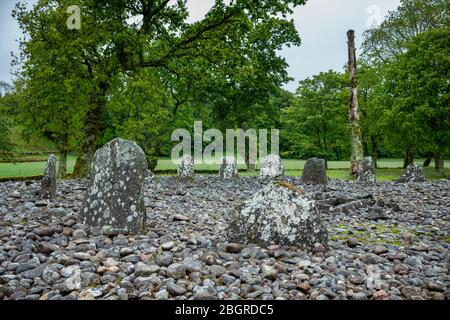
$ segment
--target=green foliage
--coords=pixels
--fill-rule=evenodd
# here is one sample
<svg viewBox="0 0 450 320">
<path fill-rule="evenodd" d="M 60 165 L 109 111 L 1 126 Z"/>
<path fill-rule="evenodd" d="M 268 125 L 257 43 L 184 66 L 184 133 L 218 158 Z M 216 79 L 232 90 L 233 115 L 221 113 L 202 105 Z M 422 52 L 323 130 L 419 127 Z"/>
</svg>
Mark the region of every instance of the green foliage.
<svg viewBox="0 0 450 320">
<path fill-rule="evenodd" d="M 217 0 L 204 19 L 194 23 L 187 23 L 188 12 L 185 1 L 150 0 L 102 1 L 86 0 L 77 1 L 82 13 L 81 30 L 70 30 L 66 27 L 67 7 L 73 4 L 68 0 L 41 0 L 29 11 L 24 4 L 17 4 L 15 15 L 26 37 L 21 43 L 22 54 L 18 62 L 23 61 L 17 95 L 20 106 L 19 122 L 27 126 L 30 135 L 38 132 L 51 135 L 62 148 L 80 151 L 75 175 L 84 175 L 95 148 L 115 136 L 121 136 L 136 140 L 143 146 L 150 158 L 167 151 L 167 135 L 175 125 L 183 128 L 191 120 L 204 120 L 210 126 L 229 127 L 257 123 L 252 120 L 258 116 L 266 123 L 271 110 L 265 110 L 269 100 L 289 78 L 286 71 L 287 63 L 277 54 L 283 45 L 298 45 L 300 40 L 292 20 L 285 19 L 294 7 L 304 4 L 305 0 L 223 1 Z"/>
<path fill-rule="evenodd" d="M 283 111 L 281 121 L 283 126 L 282 135 L 282 139 L 288 142 L 283 145 L 289 145 L 288 149 L 284 155 L 302 158 L 317 157 L 322 157 L 328 160 L 342 159 L 349 157 L 350 148 L 348 118 L 348 96 L 347 81 L 345 75 L 337 73 L 333 71 L 329 71 L 315 76 L 311 79 L 301 80 L 296 99 L 292 106 L 287 107 Z"/>
<path fill-rule="evenodd" d="M 13 91 L 13 87 L 6 82 L 0 81 L 0 153 L 8 153 L 13 151 L 13 147 L 12 143 L 10 139 L 10 129 L 12 125 L 12 121 L 8 115 L 12 107 L 11 102 L 11 92 Z"/>
<path fill-rule="evenodd" d="M 449 132 L 448 119 L 449 113 L 448 104 L 448 58 L 448 29 L 450 25 L 450 8 L 446 0 L 403 0 L 398 10 L 390 13 L 380 27 L 368 30 L 365 34 L 365 40 L 363 44 L 363 58 L 365 62 L 359 72 L 360 98 L 365 145 L 367 153 L 384 156 L 400 156 L 402 151 L 406 150 L 420 155 L 431 154 L 439 157 L 448 150 Z"/>
<path fill-rule="evenodd" d="M 16 119 L 25 129 L 22 134 L 28 139 L 35 135 L 45 135 L 51 137 L 61 151 L 75 150 L 81 137 L 81 131 L 83 118 L 87 110 L 87 100 L 89 93 L 92 89 L 92 83 L 88 81 L 87 76 L 88 72 L 86 67 L 80 63 L 79 53 L 85 44 L 81 42 L 77 35 L 66 27 L 67 11 L 70 1 L 39 1 L 31 10 L 27 11 L 25 6 L 20 3 L 15 8 L 14 15 L 23 31 L 29 38 L 21 41 L 21 55 L 16 58 L 16 64 L 20 66 L 20 77 L 16 82 L 15 100 L 17 104 Z"/>
<path fill-rule="evenodd" d="M 9 139 L 9 131 L 10 123 L 6 118 L 2 117 L 0 119 L 0 153 L 3 152 L 11 152 L 12 150 L 12 145 Z"/>
<path fill-rule="evenodd" d="M 387 125 L 395 126 L 401 137 L 396 134 L 397 140 L 407 140 L 410 144 L 418 146 L 422 152 L 443 150 L 450 145 L 450 84 L 448 80 L 450 76 L 450 58 L 449 54 L 450 42 L 450 29 L 436 29 L 422 33 L 406 44 L 407 51 L 403 54 L 397 56 L 394 61 L 387 66 L 385 81 L 386 90 L 392 101 L 392 107 L 384 112 Z"/>
<path fill-rule="evenodd" d="M 450 7 L 447 0 L 401 0 L 401 3 L 397 10 L 390 12 L 382 24 L 378 27 L 367 30 L 364 35 L 363 52 L 364 59 L 372 63 L 382 64 L 405 51 L 407 42 L 416 36 L 431 29 L 450 27 Z"/>
<path fill-rule="evenodd" d="M 185 1 L 149 0 L 78 0 L 82 14 L 81 30 L 70 30 L 66 27 L 67 7 L 73 4 L 71 0 L 41 0 L 30 10 L 20 3 L 14 14 L 26 37 L 21 40 L 21 54 L 15 62 L 21 67 L 14 91 L 9 88 L 0 101 L 0 125 L 0 150 L 11 150 L 8 131 L 13 122 L 23 125 L 25 137 L 48 136 L 55 142 L 59 150 L 78 152 L 85 165 L 97 147 L 118 136 L 137 141 L 145 151 L 151 168 L 156 166 L 157 157 L 170 155 L 172 144 L 170 134 L 175 128 L 184 128 L 192 132 L 194 120 L 203 120 L 204 130 L 214 127 L 224 130 L 230 128 L 281 128 L 281 150 L 284 157 L 307 158 L 314 156 L 330 159 L 349 159 L 351 147 L 348 120 L 348 77 L 343 73 L 328 71 L 300 82 L 296 95 L 280 89 L 288 80 L 287 63 L 278 53 L 285 46 L 300 45 L 300 39 L 292 20 L 286 19 L 295 7 L 304 4 L 305 0 L 241 0 L 231 1 L 217 0 L 204 19 L 194 23 L 187 23 L 188 12 Z M 398 10 L 390 13 L 381 26 L 367 31 L 363 47 L 363 60 L 359 63 L 358 78 L 360 111 L 365 153 L 374 157 L 399 156 L 407 148 L 412 148 L 421 155 L 430 152 L 446 152 L 449 141 L 449 36 L 449 6 L 446 0 L 402 0 Z"/>
<path fill-rule="evenodd" d="M 136 141 L 143 149 L 147 156 L 149 166 L 152 170 L 156 165 L 156 156 L 160 155 L 163 144 L 170 140 L 171 124 L 172 115 L 169 108 L 171 105 L 170 98 L 158 78 L 149 71 L 145 71 L 131 79 L 121 88 L 117 88 L 119 93 L 114 95 L 107 105 L 107 116 L 108 130 L 105 131 L 101 142 L 105 143 L 117 136 Z"/>
</svg>

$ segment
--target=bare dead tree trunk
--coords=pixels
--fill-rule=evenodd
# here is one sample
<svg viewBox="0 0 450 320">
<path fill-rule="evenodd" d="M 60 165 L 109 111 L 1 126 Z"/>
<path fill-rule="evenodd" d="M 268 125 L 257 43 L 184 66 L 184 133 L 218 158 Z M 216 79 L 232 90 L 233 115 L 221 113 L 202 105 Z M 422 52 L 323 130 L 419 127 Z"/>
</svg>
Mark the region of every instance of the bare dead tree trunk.
<svg viewBox="0 0 450 320">
<path fill-rule="evenodd" d="M 352 143 L 351 166 L 351 171 L 353 175 L 358 175 L 361 168 L 361 162 L 363 159 L 364 153 L 363 148 L 361 127 L 359 122 L 360 116 L 359 116 L 357 92 L 357 80 L 356 75 L 357 71 L 356 54 L 354 29 L 347 32 L 348 42 L 348 54 L 349 62 L 348 62 L 350 86 L 349 113 Z"/>
</svg>

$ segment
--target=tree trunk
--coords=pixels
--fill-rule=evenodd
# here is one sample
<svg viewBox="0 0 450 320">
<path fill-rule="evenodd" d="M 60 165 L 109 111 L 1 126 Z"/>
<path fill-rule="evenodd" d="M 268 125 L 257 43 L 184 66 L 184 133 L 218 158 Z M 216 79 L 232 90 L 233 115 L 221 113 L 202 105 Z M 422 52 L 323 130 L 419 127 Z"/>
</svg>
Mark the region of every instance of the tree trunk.
<svg viewBox="0 0 450 320">
<path fill-rule="evenodd" d="M 435 170 L 438 176 L 444 176 L 444 163 L 443 152 L 442 150 L 438 150 L 435 154 L 434 159 L 435 157 Z"/>
<path fill-rule="evenodd" d="M 250 163 L 249 159 L 248 154 L 245 155 L 245 159 L 247 170 L 247 172 L 255 172 L 256 165 L 254 164 L 250 164 L 249 161 Z"/>
<path fill-rule="evenodd" d="M 423 164 L 423 167 L 429 167 L 429 165 L 430 165 L 433 158 L 433 154 L 428 154 L 427 153 L 426 158 Z"/>
<path fill-rule="evenodd" d="M 371 146 L 372 150 L 371 154 L 375 165 L 375 168 L 379 168 L 378 167 L 377 161 L 380 153 L 378 146 L 378 138 L 376 135 L 372 135 L 371 138 Z"/>
<path fill-rule="evenodd" d="M 408 165 L 412 165 L 414 164 L 413 149 L 412 147 L 407 147 L 406 151 L 405 149 L 404 160 L 403 169 L 406 169 Z"/>
<path fill-rule="evenodd" d="M 361 162 L 363 159 L 364 154 L 363 150 L 362 135 L 361 128 L 359 122 L 360 117 L 358 109 L 357 86 L 357 80 L 356 76 L 357 70 L 355 41 L 354 30 L 350 30 L 347 32 L 348 42 L 348 54 L 349 62 L 348 62 L 350 86 L 349 112 L 349 116 L 351 131 L 352 146 L 351 165 L 351 173 L 356 176 L 359 174 L 361 167 Z"/>
<path fill-rule="evenodd" d="M 66 179 L 67 177 L 67 153 L 68 155 L 67 149 L 61 151 L 59 157 L 58 176 L 59 179 Z"/>
<path fill-rule="evenodd" d="M 106 86 L 103 89 L 92 93 L 90 99 L 90 109 L 87 113 L 84 123 L 84 138 L 81 145 L 80 150 L 77 156 L 76 162 L 72 176 L 75 178 L 81 178 L 91 176 L 91 165 L 96 149 L 97 138 L 99 137 L 102 126 L 103 114 L 106 103 L 105 93 L 106 95 Z"/>
<path fill-rule="evenodd" d="M 59 156 L 58 173 L 57 175 L 59 179 L 66 179 L 67 177 L 67 165 L 68 145 L 68 134 L 64 134 L 60 136 L 60 137 L 58 145 L 59 147 Z"/>
</svg>

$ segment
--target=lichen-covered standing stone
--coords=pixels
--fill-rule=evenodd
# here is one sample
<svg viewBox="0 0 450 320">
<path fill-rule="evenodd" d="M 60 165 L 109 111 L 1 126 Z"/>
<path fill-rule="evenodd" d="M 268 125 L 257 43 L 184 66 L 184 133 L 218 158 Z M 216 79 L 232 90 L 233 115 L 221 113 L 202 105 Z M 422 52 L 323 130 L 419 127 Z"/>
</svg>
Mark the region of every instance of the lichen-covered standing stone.
<svg viewBox="0 0 450 320">
<path fill-rule="evenodd" d="M 238 176 L 238 170 L 237 163 L 235 158 L 231 156 L 227 156 L 229 157 L 222 157 L 219 163 L 219 176 L 223 179 L 230 179 L 237 178 Z"/>
<path fill-rule="evenodd" d="M 143 199 L 144 184 L 147 173 L 147 164 L 144 152 L 135 142 L 118 138 L 111 141 L 95 152 L 93 163 L 93 174 L 91 182 L 86 194 L 80 213 L 81 223 L 94 227 L 112 227 L 121 233 L 130 234 L 141 233 L 146 215 Z"/>
<path fill-rule="evenodd" d="M 266 179 L 276 178 L 283 177 L 284 173 L 284 165 L 281 159 L 278 155 L 268 155 L 268 156 L 261 160 L 260 176 L 261 178 Z"/>
<path fill-rule="evenodd" d="M 416 165 L 408 165 L 404 173 L 397 181 L 402 183 L 413 182 L 426 182 L 426 177 L 422 166 Z"/>
<path fill-rule="evenodd" d="M 373 160 L 370 156 L 364 158 L 361 163 L 361 168 L 357 181 L 363 183 L 373 183 L 376 181 L 375 172 L 375 165 Z"/>
<path fill-rule="evenodd" d="M 193 179 L 194 177 L 194 159 L 189 155 L 184 155 L 180 160 L 178 164 L 178 178 L 185 179 Z"/>
<path fill-rule="evenodd" d="M 229 241 L 247 244 L 252 243 L 258 244 L 264 246 L 271 244 L 296 246 L 306 248 L 312 248 L 317 242 L 327 247 L 328 237 L 327 231 L 322 223 L 320 214 L 316 207 L 315 201 L 302 190 L 295 187 L 283 181 L 271 183 L 259 191 L 252 197 L 233 210 L 230 220 L 230 225 L 227 231 Z"/>
<path fill-rule="evenodd" d="M 302 182 L 312 184 L 327 184 L 326 165 L 324 159 L 312 158 L 306 161 L 302 175 Z"/>
<path fill-rule="evenodd" d="M 44 175 L 41 184 L 41 194 L 44 199 L 52 199 L 55 197 L 56 193 L 56 170 L 57 162 L 55 154 L 51 154 L 48 158 L 46 166 L 44 171 Z"/>
</svg>

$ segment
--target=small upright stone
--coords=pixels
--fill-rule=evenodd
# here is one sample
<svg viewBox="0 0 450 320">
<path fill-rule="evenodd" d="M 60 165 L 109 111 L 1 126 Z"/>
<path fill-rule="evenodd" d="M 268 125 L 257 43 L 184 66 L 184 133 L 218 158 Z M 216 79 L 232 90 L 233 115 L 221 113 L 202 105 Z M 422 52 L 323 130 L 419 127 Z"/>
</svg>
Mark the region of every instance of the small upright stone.
<svg viewBox="0 0 450 320">
<path fill-rule="evenodd" d="M 422 166 L 416 165 L 408 165 L 404 173 L 397 181 L 402 183 L 413 182 L 426 182 L 426 179 L 424 171 Z"/>
<path fill-rule="evenodd" d="M 131 234 L 139 233 L 142 231 L 146 213 L 143 198 L 143 188 L 147 172 L 147 164 L 144 152 L 135 142 L 118 138 L 111 141 L 95 152 L 93 163 L 93 177 L 86 193 L 85 198 L 80 213 L 80 219 L 83 224 L 93 227 L 98 227 L 102 228 L 106 226 L 112 227 L 120 233 Z"/>
<path fill-rule="evenodd" d="M 314 200 L 303 191 L 288 183 L 283 181 L 270 183 L 241 205 L 235 208 L 231 216 L 230 223 L 228 230 L 228 241 L 246 244 L 250 243 L 254 243 L 262 246 L 266 246 L 271 244 L 295 246 L 307 248 L 312 248 L 316 244 L 321 244 L 326 247 L 328 240 L 328 236 L 327 231 L 321 220 L 320 214 L 317 208 Z"/>
<path fill-rule="evenodd" d="M 367 183 L 373 183 L 376 181 L 375 172 L 375 165 L 373 160 L 370 156 L 364 158 L 361 163 L 361 169 L 357 180 L 358 182 Z"/>
<path fill-rule="evenodd" d="M 182 179 L 193 179 L 194 177 L 194 159 L 189 155 L 184 155 L 180 160 L 178 164 L 178 177 Z"/>
<path fill-rule="evenodd" d="M 275 155 L 271 154 L 266 157 L 261 161 L 260 176 L 261 178 L 265 179 L 269 179 L 283 177 L 284 173 L 284 165 L 279 155 Z"/>
<path fill-rule="evenodd" d="M 327 184 L 326 165 L 324 159 L 312 158 L 306 161 L 302 175 L 302 183 L 319 184 Z"/>
<path fill-rule="evenodd" d="M 46 166 L 44 171 L 44 175 L 41 184 L 41 193 L 43 198 L 46 199 L 52 199 L 55 197 L 56 193 L 56 168 L 57 162 L 55 154 L 51 154 L 48 158 Z"/>
<path fill-rule="evenodd" d="M 238 176 L 238 170 L 237 163 L 235 158 L 231 156 L 227 157 L 222 157 L 219 163 L 219 176 L 223 179 L 230 179 L 237 178 Z"/>
</svg>

